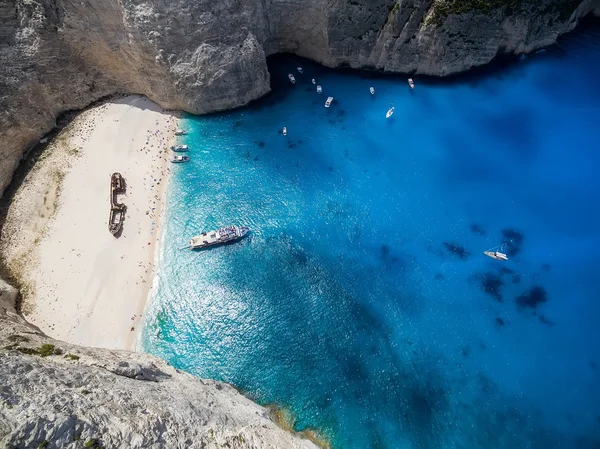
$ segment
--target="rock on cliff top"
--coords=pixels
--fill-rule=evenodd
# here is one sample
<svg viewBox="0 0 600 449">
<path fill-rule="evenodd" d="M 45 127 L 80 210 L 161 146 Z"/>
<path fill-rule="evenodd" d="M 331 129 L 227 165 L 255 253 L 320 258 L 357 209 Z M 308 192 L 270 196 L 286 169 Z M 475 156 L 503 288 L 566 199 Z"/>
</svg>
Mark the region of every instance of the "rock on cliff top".
<svg viewBox="0 0 600 449">
<path fill-rule="evenodd" d="M 96 447 L 119 448 L 254 448 L 317 449 L 313 443 L 284 431 L 272 422 L 264 409 L 240 394 L 230 385 L 198 378 L 178 371 L 150 355 L 79 347 L 50 339 L 17 315 L 13 307 L 16 291 L 5 285 L 0 288 L 0 430 L 0 447 L 15 448 L 67 448 Z"/>
</svg>

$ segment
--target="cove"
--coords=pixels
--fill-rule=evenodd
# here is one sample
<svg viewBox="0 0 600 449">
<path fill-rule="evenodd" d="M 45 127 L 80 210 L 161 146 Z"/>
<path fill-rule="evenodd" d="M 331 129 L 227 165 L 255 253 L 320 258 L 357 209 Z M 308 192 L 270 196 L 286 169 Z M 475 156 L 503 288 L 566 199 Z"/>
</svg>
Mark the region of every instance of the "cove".
<svg viewBox="0 0 600 449">
<path fill-rule="evenodd" d="M 296 429 L 315 428 L 337 448 L 592 448 L 600 442 L 599 328 L 600 198 L 598 118 L 600 114 L 600 32 L 594 27 L 500 70 L 442 83 L 416 77 L 413 92 L 404 78 L 334 71 L 300 59 L 282 55 L 269 63 L 273 93 L 246 108 L 206 117 L 187 117 L 182 124 L 190 133 L 180 141 L 190 146 L 190 163 L 172 167 L 159 268 L 142 335 L 142 348 L 191 373 L 232 383 L 261 404 L 277 404 L 292 412 Z M 234 244 L 196 253 L 183 248 L 191 236 L 226 225 L 249 225 L 252 236 Z M 487 259 L 481 252 L 507 241 L 508 263 Z M 396 113 L 387 121 L 384 114 L 393 104 Z M 323 106 L 330 94 L 335 99 L 330 109 Z M 324 87 L 318 95 L 310 78 Z M 289 83 L 287 73 L 294 73 L 296 85 Z"/>
</svg>

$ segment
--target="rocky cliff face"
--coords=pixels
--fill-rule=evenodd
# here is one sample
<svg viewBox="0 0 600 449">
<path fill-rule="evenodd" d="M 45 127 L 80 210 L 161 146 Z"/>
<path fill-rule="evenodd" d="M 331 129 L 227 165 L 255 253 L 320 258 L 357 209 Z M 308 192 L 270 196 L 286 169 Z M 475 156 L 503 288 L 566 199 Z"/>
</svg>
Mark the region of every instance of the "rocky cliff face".
<svg viewBox="0 0 600 449">
<path fill-rule="evenodd" d="M 332 67 L 343 65 L 419 74 L 446 75 L 487 63 L 499 53 L 527 52 L 554 42 L 558 35 L 572 29 L 583 15 L 600 8 L 599 0 L 221 0 L 5 0 L 0 3 L 0 142 L 0 192 L 6 187 L 24 151 L 53 127 L 57 116 L 67 110 L 82 108 L 97 99 L 113 93 L 142 93 L 164 107 L 196 113 L 205 113 L 243 105 L 269 91 L 269 77 L 265 57 L 278 52 L 292 52 Z"/>
<path fill-rule="evenodd" d="M 84 447 L 131 448 L 257 448 L 316 449 L 315 444 L 284 431 L 272 422 L 264 409 L 241 395 L 230 385 L 196 378 L 178 371 L 150 355 L 79 347 L 49 339 L 15 313 L 12 303 L 17 292 L 3 284 L 0 289 L 0 448 L 79 448 Z"/>
</svg>

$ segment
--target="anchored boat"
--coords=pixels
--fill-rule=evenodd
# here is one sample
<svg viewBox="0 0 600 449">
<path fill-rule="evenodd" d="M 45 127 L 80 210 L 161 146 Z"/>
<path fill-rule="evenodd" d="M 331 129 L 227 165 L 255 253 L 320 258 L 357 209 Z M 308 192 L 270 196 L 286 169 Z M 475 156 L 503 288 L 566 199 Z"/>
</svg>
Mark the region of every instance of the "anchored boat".
<svg viewBox="0 0 600 449">
<path fill-rule="evenodd" d="M 297 71 L 301 74 L 303 73 L 303 71 L 302 67 L 297 67 Z"/>
<path fill-rule="evenodd" d="M 318 84 L 316 89 L 318 94 L 322 93 L 322 87 L 319 85 Z"/>
<path fill-rule="evenodd" d="M 506 244 L 506 243 L 503 244 L 495 247 L 483 252 L 483 254 L 487 256 L 496 260 L 505 261 L 509 260 L 506 254 L 500 251 Z"/>
<path fill-rule="evenodd" d="M 189 149 L 190 148 L 186 145 L 173 145 L 175 146 L 171 146 L 171 150 L 175 152 L 187 152 Z"/>
<path fill-rule="evenodd" d="M 408 83 L 411 89 L 414 89 L 415 85 L 413 80 L 414 79 L 410 78 L 408 79 Z"/>
<path fill-rule="evenodd" d="M 294 75 L 290 73 L 289 75 L 288 73 L 288 77 L 291 83 L 294 84 L 295 84 L 296 81 Z"/>
<path fill-rule="evenodd" d="M 285 127 L 283 127 L 282 132 L 285 137 L 287 134 L 287 128 Z"/>
<path fill-rule="evenodd" d="M 387 111 L 386 115 L 386 119 L 391 117 L 393 115 L 394 111 L 394 107 L 393 106 Z"/>
<path fill-rule="evenodd" d="M 312 82 L 312 84 L 315 85 L 316 83 L 316 81 L 313 77 Z"/>
<path fill-rule="evenodd" d="M 183 163 L 188 162 L 190 161 L 190 157 L 185 155 L 176 155 L 170 159 L 170 162 L 175 163 Z"/>
<path fill-rule="evenodd" d="M 371 95 L 373 95 L 375 94 L 375 90 L 374 87 L 370 87 L 370 90 L 369 88 Z"/>
<path fill-rule="evenodd" d="M 333 97 L 329 96 L 331 97 L 328 97 L 325 103 L 325 107 L 328 108 L 329 108 L 333 100 Z"/>
<path fill-rule="evenodd" d="M 246 226 L 229 226 L 220 228 L 214 231 L 205 232 L 197 236 L 193 237 L 190 241 L 190 248 L 191 250 L 213 246 L 222 244 L 238 240 L 244 237 L 250 230 L 250 228 Z"/>
<path fill-rule="evenodd" d="M 175 131 L 175 135 L 186 135 L 187 133 L 187 131 L 183 129 L 178 129 Z"/>
</svg>

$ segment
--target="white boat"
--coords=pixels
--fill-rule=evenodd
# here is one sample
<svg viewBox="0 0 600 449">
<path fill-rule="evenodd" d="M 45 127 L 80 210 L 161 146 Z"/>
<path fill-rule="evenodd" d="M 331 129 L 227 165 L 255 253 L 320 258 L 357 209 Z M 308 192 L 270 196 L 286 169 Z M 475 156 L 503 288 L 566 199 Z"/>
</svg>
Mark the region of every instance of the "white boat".
<svg viewBox="0 0 600 449">
<path fill-rule="evenodd" d="M 190 248 L 191 250 L 213 246 L 222 244 L 238 240 L 244 237 L 250 230 L 250 228 L 246 226 L 227 226 L 214 231 L 205 232 L 197 236 L 193 237 L 190 241 Z"/>
<path fill-rule="evenodd" d="M 316 83 L 316 81 L 314 78 L 311 80 L 313 85 L 317 84 Z"/>
<path fill-rule="evenodd" d="M 483 254 L 496 260 L 507 261 L 508 259 L 507 255 L 498 251 L 484 251 Z"/>
<path fill-rule="evenodd" d="M 173 145 L 175 146 L 171 146 L 171 150 L 175 152 L 185 152 L 189 150 L 189 149 L 188 145 Z"/>
<path fill-rule="evenodd" d="M 284 126 L 282 132 L 285 137 L 287 134 L 287 128 L 285 127 Z"/>
<path fill-rule="evenodd" d="M 329 96 L 331 97 L 328 97 L 325 103 L 325 107 L 328 108 L 329 108 L 333 100 L 333 97 Z"/>
<path fill-rule="evenodd" d="M 322 93 L 322 87 L 319 85 L 318 84 L 316 89 L 318 94 Z"/>
<path fill-rule="evenodd" d="M 294 84 L 295 84 L 296 81 L 294 76 L 290 73 L 289 75 L 288 73 L 288 77 L 291 83 Z"/>
<path fill-rule="evenodd" d="M 496 260 L 505 261 L 509 260 L 506 254 L 502 252 L 504 246 L 511 242 L 512 240 L 511 241 L 495 247 L 483 252 L 483 254 L 487 256 Z"/>
<path fill-rule="evenodd" d="M 413 80 L 414 79 L 410 78 L 408 79 L 408 83 L 411 89 L 414 89 L 415 85 Z"/>
<path fill-rule="evenodd" d="M 394 108 L 393 106 L 387 111 L 386 116 L 386 118 L 390 118 L 393 114 L 394 112 Z"/>
<path fill-rule="evenodd" d="M 175 131 L 175 135 L 186 135 L 187 133 L 187 131 L 183 129 L 178 129 Z"/>
<path fill-rule="evenodd" d="M 170 159 L 170 162 L 175 163 L 183 163 L 188 162 L 190 161 L 190 157 L 185 155 L 176 155 Z"/>
<path fill-rule="evenodd" d="M 370 89 L 369 89 L 371 94 L 373 95 L 375 94 L 375 90 L 374 87 L 370 87 Z"/>
<path fill-rule="evenodd" d="M 303 73 L 303 71 L 302 67 L 297 67 L 297 71 L 301 74 Z"/>
</svg>

